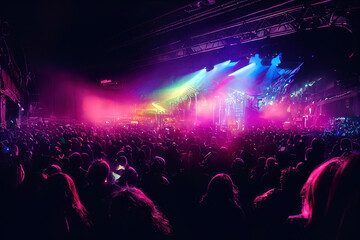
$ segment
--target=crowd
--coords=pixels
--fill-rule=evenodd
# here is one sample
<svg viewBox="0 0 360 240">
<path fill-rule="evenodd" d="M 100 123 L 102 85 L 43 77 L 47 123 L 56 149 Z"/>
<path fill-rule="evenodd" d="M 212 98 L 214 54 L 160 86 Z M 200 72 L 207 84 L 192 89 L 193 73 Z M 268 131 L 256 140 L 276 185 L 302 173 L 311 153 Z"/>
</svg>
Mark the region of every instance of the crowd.
<svg viewBox="0 0 360 240">
<path fill-rule="evenodd" d="M 360 121 L 359 117 L 355 118 L 348 118 L 342 117 L 344 118 L 339 118 L 331 119 L 332 125 L 328 126 L 325 130 L 324 133 L 329 135 L 333 135 L 343 137 L 348 137 L 355 136 L 359 135 L 360 131 Z"/>
<path fill-rule="evenodd" d="M 171 128 L 154 129 L 136 126 L 113 124 L 98 125 L 79 123 L 66 124 L 61 122 L 30 121 L 17 128 L 10 130 L 0 129 L 0 239 L 7 239 L 208 239 L 360 239 L 360 174 L 359 137 L 346 138 L 314 131 L 288 130 L 265 128 L 252 129 L 236 134 L 207 127 L 200 127 L 190 130 Z"/>
</svg>

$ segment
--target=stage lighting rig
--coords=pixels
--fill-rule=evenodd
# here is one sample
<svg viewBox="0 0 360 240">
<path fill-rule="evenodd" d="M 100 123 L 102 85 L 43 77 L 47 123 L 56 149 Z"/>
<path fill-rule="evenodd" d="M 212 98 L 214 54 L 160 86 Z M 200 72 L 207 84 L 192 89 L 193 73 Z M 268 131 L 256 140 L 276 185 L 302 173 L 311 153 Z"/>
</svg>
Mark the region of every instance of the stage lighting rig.
<svg viewBox="0 0 360 240">
<path fill-rule="evenodd" d="M 216 3 L 216 0 L 202 0 L 201 2 L 206 5 L 212 5 Z"/>
<path fill-rule="evenodd" d="M 336 7 L 335 0 L 329 0 L 325 1 L 319 0 L 313 1 L 305 5 L 297 1 L 288 1 L 277 5 L 267 6 L 257 3 L 263 0 L 256 0 L 242 1 L 238 0 L 223 2 L 219 1 L 202 0 L 195 2 L 196 8 L 185 8 L 195 12 L 191 15 L 177 20 L 170 24 L 166 24 L 156 29 L 143 37 L 156 36 L 216 17 L 222 14 L 241 9 L 250 9 L 249 14 L 241 15 L 204 33 L 205 32 L 196 33 L 190 36 L 190 40 L 185 49 L 181 41 L 177 44 L 165 44 L 158 47 L 156 53 L 151 56 L 139 61 L 145 65 L 155 64 L 167 61 L 226 48 L 227 47 L 296 33 L 296 32 L 322 28 L 333 27 L 344 28 L 350 32 L 352 32 L 350 19 L 343 15 L 344 10 L 352 9 L 356 9 L 357 5 L 350 2 L 345 7 Z M 266 65 L 271 65 L 271 61 L 275 56 L 269 56 Z M 263 58 L 262 53 L 259 57 Z M 257 11 L 254 11 L 256 6 Z"/>
<path fill-rule="evenodd" d="M 190 13 L 194 11 L 200 10 L 201 8 L 205 6 L 213 5 L 217 2 L 214 0 L 200 0 L 202 1 L 197 1 L 192 3 L 187 6 L 187 9 L 184 10 L 189 13 Z"/>
<path fill-rule="evenodd" d="M 207 72 L 209 72 L 214 69 L 214 66 L 212 65 L 207 65 L 209 66 L 205 66 L 207 67 L 205 68 Z"/>
</svg>

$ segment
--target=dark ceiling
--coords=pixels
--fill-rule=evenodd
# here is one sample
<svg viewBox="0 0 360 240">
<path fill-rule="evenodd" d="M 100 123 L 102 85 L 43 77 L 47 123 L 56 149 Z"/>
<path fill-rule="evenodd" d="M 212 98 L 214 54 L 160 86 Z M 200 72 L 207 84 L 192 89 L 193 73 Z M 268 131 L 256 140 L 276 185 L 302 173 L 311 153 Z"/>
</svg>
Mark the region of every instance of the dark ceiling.
<svg viewBox="0 0 360 240">
<path fill-rule="evenodd" d="M 278 0 L 272 1 L 241 1 L 254 3 L 246 7 L 199 22 L 180 29 L 157 35 L 152 34 L 154 30 L 172 21 L 231 2 L 241 2 L 240 0 L 236 1 L 217 0 L 215 4 L 211 6 L 210 1 L 202 1 L 201 7 L 189 5 L 195 1 L 187 0 L 164 0 L 108 1 L 36 0 L 32 1 L 20 0 L 3 0 L 0 10 L 0 18 L 9 22 L 9 34 L 7 38 L 20 68 L 25 69 L 24 55 L 25 56 L 29 71 L 40 73 L 43 66 L 58 66 L 72 69 L 90 74 L 94 79 L 111 74 L 128 70 L 138 58 L 147 57 L 149 50 L 170 42 L 186 40 L 190 34 L 203 33 L 230 21 L 238 16 L 252 12 L 262 8 L 272 6 L 286 2 L 302 3 L 313 2 L 301 0 L 291 1 Z M 266 40 L 250 44 L 254 49 L 271 48 L 290 52 L 294 51 L 293 56 L 299 56 L 303 53 L 312 56 L 312 50 L 321 50 L 322 56 L 331 55 L 331 51 L 349 54 L 357 50 L 357 59 L 359 50 L 356 40 L 359 34 L 359 28 L 358 13 L 353 20 L 355 29 L 353 36 L 342 32 L 329 30 L 318 32 L 313 36 L 309 34 L 296 34 L 278 41 L 274 40 Z M 337 41 L 343 39 L 342 34 L 344 34 L 345 42 L 344 47 Z M 298 39 L 306 35 L 306 39 Z M 337 58 L 339 54 L 335 54 L 333 58 Z M 163 17 L 150 21 L 159 16 Z M 333 46 L 338 46 L 334 50 Z"/>
<path fill-rule="evenodd" d="M 170 10 L 178 8 L 187 2 L 186 0 L 165 0 L 149 1 L 145 0 L 127 1 L 89 1 L 55 0 L 51 1 L 43 0 L 36 0 L 32 1 L 22 0 L 4 0 L 2 4 L 0 15 L 2 20 L 7 20 L 9 24 L 9 32 L 8 41 L 18 59 L 19 64 L 21 64 L 23 52 L 27 55 L 29 63 L 36 69 L 44 65 L 58 65 L 66 67 L 81 68 L 96 62 L 96 58 L 103 52 L 107 52 L 109 47 L 108 42 L 114 42 L 123 31 L 165 13 Z"/>
</svg>

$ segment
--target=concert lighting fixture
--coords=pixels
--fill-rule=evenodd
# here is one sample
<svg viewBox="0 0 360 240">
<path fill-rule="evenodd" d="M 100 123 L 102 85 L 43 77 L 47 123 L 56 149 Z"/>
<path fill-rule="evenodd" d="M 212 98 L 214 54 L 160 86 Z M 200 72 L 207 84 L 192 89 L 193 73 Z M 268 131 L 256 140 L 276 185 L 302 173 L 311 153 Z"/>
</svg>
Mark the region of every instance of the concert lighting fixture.
<svg viewBox="0 0 360 240">
<path fill-rule="evenodd" d="M 271 60 L 271 65 L 273 66 L 277 66 L 281 63 L 282 53 L 281 53 L 275 57 Z"/>
<path fill-rule="evenodd" d="M 202 0 L 201 2 L 205 4 L 206 5 L 212 5 L 216 3 L 216 0 Z"/>
<path fill-rule="evenodd" d="M 100 83 L 102 84 L 111 83 L 113 81 L 109 80 L 102 80 Z"/>
<path fill-rule="evenodd" d="M 250 58 L 249 63 L 250 64 L 255 63 L 255 65 L 261 65 L 261 63 L 262 59 L 260 58 L 259 54 L 256 54 Z"/>
<path fill-rule="evenodd" d="M 209 72 L 214 69 L 214 66 L 212 65 L 210 66 L 208 66 L 205 68 L 207 72 Z"/>
</svg>

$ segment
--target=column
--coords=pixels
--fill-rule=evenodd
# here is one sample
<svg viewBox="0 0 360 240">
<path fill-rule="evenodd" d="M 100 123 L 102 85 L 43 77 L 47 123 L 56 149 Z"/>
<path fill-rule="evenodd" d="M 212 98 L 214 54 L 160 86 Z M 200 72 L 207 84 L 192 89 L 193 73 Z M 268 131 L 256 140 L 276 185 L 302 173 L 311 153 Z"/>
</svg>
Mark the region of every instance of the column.
<svg viewBox="0 0 360 240">
<path fill-rule="evenodd" d="M 1 121 L 1 125 L 6 127 L 6 95 L 2 94 L 0 98 L 1 114 L 0 113 Z"/>
</svg>

